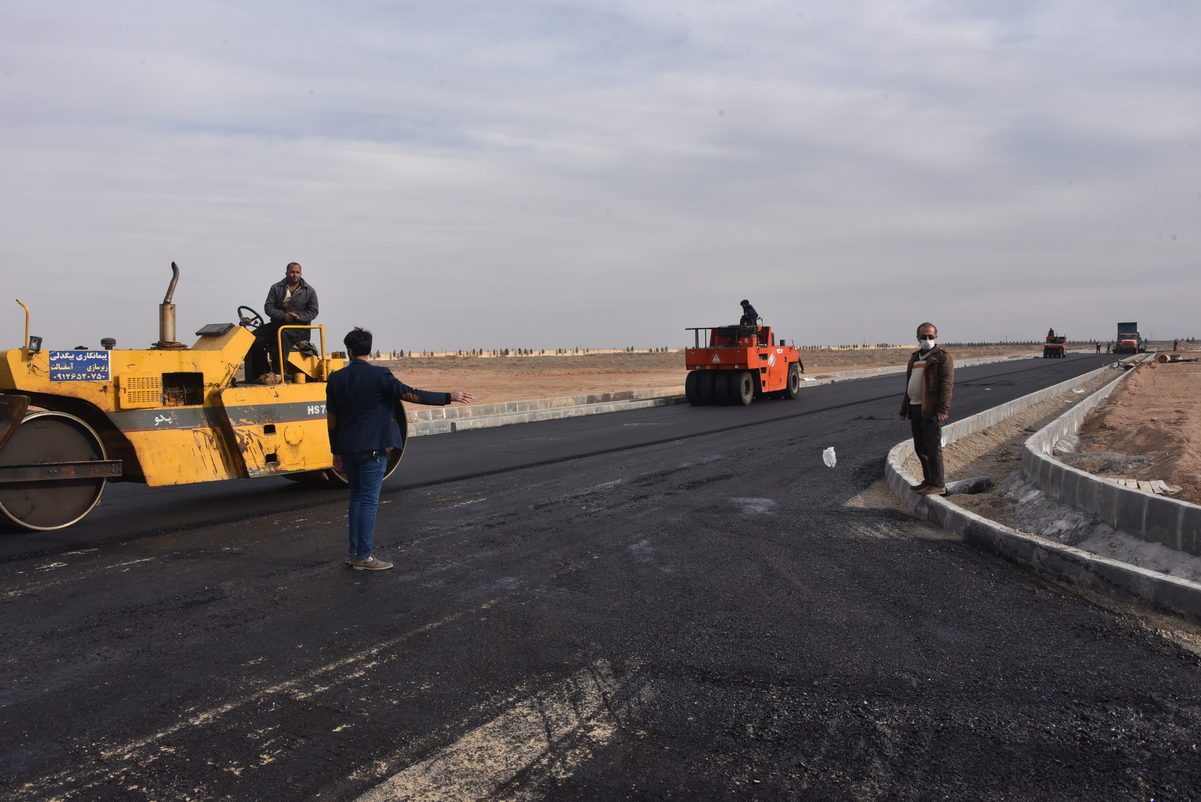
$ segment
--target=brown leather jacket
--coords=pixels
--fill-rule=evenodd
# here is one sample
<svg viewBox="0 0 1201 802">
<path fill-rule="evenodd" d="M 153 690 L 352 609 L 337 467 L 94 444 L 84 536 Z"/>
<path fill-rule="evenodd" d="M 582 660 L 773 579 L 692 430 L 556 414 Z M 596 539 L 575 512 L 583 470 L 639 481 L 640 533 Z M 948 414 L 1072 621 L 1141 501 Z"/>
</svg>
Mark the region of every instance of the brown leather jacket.
<svg viewBox="0 0 1201 802">
<path fill-rule="evenodd" d="M 906 371 L 906 391 L 903 395 L 900 414 L 902 419 L 907 419 L 909 409 L 908 384 L 915 362 L 920 359 L 927 359 L 922 378 L 922 400 L 921 404 L 924 415 L 949 414 L 953 390 L 954 374 L 953 357 L 939 346 L 935 346 L 928 358 L 918 349 L 911 354 Z"/>
</svg>

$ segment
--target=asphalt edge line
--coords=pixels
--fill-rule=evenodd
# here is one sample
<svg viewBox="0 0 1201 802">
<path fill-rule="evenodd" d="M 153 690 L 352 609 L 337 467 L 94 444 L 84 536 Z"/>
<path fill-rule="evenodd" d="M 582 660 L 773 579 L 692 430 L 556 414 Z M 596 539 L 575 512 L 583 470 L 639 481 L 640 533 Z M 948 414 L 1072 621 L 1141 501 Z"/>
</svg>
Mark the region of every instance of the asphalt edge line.
<svg viewBox="0 0 1201 802">
<path fill-rule="evenodd" d="M 903 463 L 913 452 L 912 439 L 906 439 L 889 450 L 885 463 L 885 477 L 892 491 L 913 514 L 959 534 L 969 543 L 1043 574 L 1107 592 L 1119 591 L 1201 622 L 1201 584 L 1091 553 L 1044 537 L 1020 532 L 961 508 L 938 496 L 920 496 L 911 488 L 917 479 L 904 472 Z M 956 422 L 944 428 L 944 441 L 949 443 L 984 429 L 1112 368 L 1106 366 Z"/>
</svg>

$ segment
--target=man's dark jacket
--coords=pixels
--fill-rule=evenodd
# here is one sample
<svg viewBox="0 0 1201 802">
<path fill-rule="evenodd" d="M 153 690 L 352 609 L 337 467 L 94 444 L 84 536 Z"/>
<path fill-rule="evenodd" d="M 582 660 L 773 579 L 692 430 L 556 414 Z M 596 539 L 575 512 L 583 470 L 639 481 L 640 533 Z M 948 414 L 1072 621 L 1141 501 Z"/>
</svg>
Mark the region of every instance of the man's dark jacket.
<svg viewBox="0 0 1201 802">
<path fill-rule="evenodd" d="M 743 313 L 740 319 L 740 325 L 751 326 L 756 326 L 759 317 L 753 305 L 747 304 L 743 309 Z"/>
<path fill-rule="evenodd" d="M 326 411 L 330 421 L 330 437 L 331 453 L 340 455 L 402 447 L 403 439 L 397 416 L 405 414 L 399 402 L 403 400 L 429 405 L 446 405 L 451 403 L 450 393 L 431 392 L 410 387 L 399 381 L 387 368 L 353 358 L 348 366 L 331 374 L 326 389 Z"/>
<path fill-rule="evenodd" d="M 301 277 L 298 287 L 292 291 L 292 296 L 286 306 L 284 300 L 288 290 L 287 278 L 270 287 L 264 306 L 264 310 L 271 321 L 283 323 L 287 312 L 293 312 L 299 317 L 295 324 L 303 324 L 312 322 L 318 314 L 318 300 L 316 290 Z"/>
<path fill-rule="evenodd" d="M 931 418 L 938 414 L 949 414 L 953 390 L 954 376 L 954 364 L 952 356 L 939 346 L 935 346 L 928 355 L 919 349 L 910 354 L 906 375 L 906 389 L 916 361 L 925 359 L 927 365 L 923 368 L 921 401 L 922 417 Z M 900 415 L 902 419 L 908 418 L 909 408 L 908 389 L 902 400 Z"/>
</svg>

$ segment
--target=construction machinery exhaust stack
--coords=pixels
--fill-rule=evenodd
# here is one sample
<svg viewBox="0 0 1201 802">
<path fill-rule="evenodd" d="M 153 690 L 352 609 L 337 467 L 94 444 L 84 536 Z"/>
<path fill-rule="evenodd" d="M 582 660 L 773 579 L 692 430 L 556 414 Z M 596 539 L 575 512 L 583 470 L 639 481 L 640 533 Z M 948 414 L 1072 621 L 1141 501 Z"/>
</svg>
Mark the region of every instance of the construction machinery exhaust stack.
<svg viewBox="0 0 1201 802">
<path fill-rule="evenodd" d="M 175 307 L 172 301 L 174 291 L 179 279 L 179 269 L 175 262 L 171 262 L 171 267 L 173 275 L 163 302 L 159 307 L 159 341 L 152 345 L 156 349 L 179 350 L 187 348 L 184 344 L 175 341 L 175 330 L 176 326 Z"/>
</svg>

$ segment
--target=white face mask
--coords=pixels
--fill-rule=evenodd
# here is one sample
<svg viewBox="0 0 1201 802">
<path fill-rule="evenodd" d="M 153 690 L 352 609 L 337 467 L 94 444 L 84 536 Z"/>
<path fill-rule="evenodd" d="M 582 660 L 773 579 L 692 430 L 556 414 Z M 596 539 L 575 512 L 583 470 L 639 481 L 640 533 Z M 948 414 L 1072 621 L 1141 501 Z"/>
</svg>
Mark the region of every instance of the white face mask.
<svg viewBox="0 0 1201 802">
<path fill-rule="evenodd" d="M 933 347 L 937 345 L 937 340 L 919 340 L 918 344 L 919 344 L 920 349 L 924 351 L 932 349 Z"/>
</svg>

